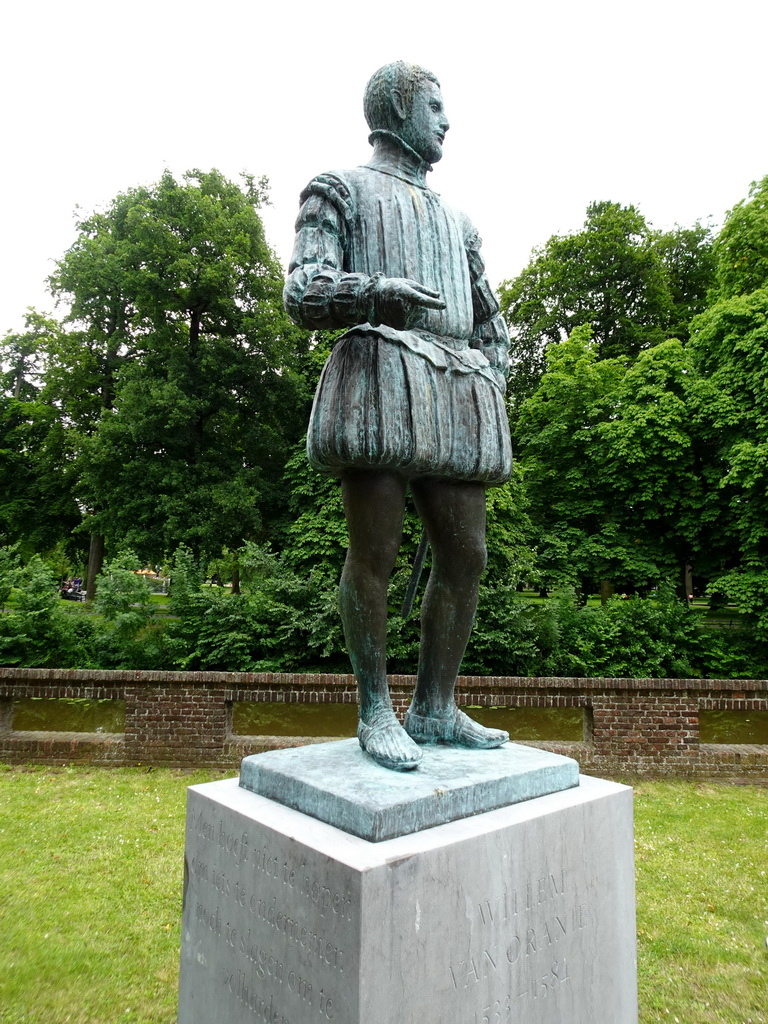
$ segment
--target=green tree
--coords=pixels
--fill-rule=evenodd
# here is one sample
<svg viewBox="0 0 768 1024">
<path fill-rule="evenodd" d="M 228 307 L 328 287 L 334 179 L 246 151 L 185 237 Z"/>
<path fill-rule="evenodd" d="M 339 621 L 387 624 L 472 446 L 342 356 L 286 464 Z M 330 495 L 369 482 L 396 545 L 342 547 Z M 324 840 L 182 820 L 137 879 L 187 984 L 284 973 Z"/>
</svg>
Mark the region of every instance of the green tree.
<svg viewBox="0 0 768 1024">
<path fill-rule="evenodd" d="M 596 343 L 591 340 L 591 328 L 587 325 L 575 329 L 568 340 L 547 351 L 547 371 L 533 396 L 522 405 L 516 429 L 517 451 L 537 542 L 539 567 L 544 584 L 566 583 L 584 588 L 587 580 L 622 577 L 626 552 L 635 552 L 620 530 L 613 508 L 609 487 L 602 477 L 603 461 L 600 425 L 607 421 L 615 406 L 617 391 L 625 370 L 620 359 L 600 359 Z"/>
<path fill-rule="evenodd" d="M 288 487 L 288 513 L 280 539 L 286 565 L 296 571 L 321 570 L 334 585 L 338 583 L 345 559 L 348 540 L 340 483 L 338 479 L 319 474 L 308 464 L 305 437 L 296 446 L 286 466 L 286 483 Z M 415 532 L 412 523 L 410 533 Z"/>
<path fill-rule="evenodd" d="M 15 544 L 14 546 L 0 546 L 0 615 L 4 612 L 6 603 L 16 582 L 19 558 Z"/>
<path fill-rule="evenodd" d="M 50 550 L 63 538 L 68 540 L 82 519 L 75 499 L 74 468 L 66 426 L 57 409 L 41 401 L 23 401 L 0 396 L 0 531 L 0 544 L 19 544 L 21 553 L 26 556 Z"/>
<path fill-rule="evenodd" d="M 115 623 L 133 633 L 137 625 L 143 624 L 150 612 L 150 592 L 144 579 L 136 573 L 141 568 L 141 564 L 135 554 L 129 550 L 123 550 L 105 565 L 101 578 L 96 606 L 96 611 L 108 621 Z"/>
<path fill-rule="evenodd" d="M 31 401 L 37 398 L 41 391 L 44 372 L 45 353 L 50 343 L 51 336 L 60 333 L 60 324 L 30 307 L 24 317 L 25 329 L 22 333 L 7 332 L 0 342 L 0 389 L 2 393 L 18 401 Z M 1 370 L 3 366 L 7 367 L 6 371 Z"/>
<path fill-rule="evenodd" d="M 674 338 L 639 354 L 627 368 L 616 391 L 614 408 L 599 428 L 601 443 L 599 476 L 611 495 L 615 515 L 627 537 L 632 537 L 636 562 L 643 558 L 647 564 L 646 583 L 668 579 L 684 594 L 686 566 L 693 562 L 701 571 L 706 551 L 706 525 L 710 513 L 705 468 L 708 453 L 699 428 L 699 379 L 686 346 Z"/>
<path fill-rule="evenodd" d="M 551 237 L 544 246 L 534 251 L 531 261 L 518 277 L 501 285 L 501 307 L 510 329 L 512 365 L 510 392 L 513 411 L 532 394 L 545 369 L 547 347 L 564 341 L 576 327 L 590 323 L 599 358 L 631 357 L 675 334 L 687 336 L 687 325 L 693 315 L 700 311 L 712 278 L 711 238 L 708 229 L 698 225 L 690 229 L 678 228 L 666 233 L 654 232 L 636 208 L 611 202 L 590 203 L 583 229 L 575 234 Z"/>
<path fill-rule="evenodd" d="M 766 287 L 768 280 L 768 175 L 760 181 L 751 183 L 749 198 L 739 202 L 727 215 L 723 228 L 716 241 L 715 254 L 717 261 L 717 284 L 719 296 L 725 298 L 749 293 Z"/>
<path fill-rule="evenodd" d="M 724 593 L 736 600 L 740 608 L 756 620 L 763 635 L 768 636 L 768 380 L 768 286 L 744 295 L 722 299 L 696 320 L 691 352 L 701 375 L 697 400 L 700 429 L 710 452 L 707 469 L 711 495 L 708 504 L 711 590 Z"/>
<path fill-rule="evenodd" d="M 760 638 L 768 638 L 768 390 L 768 177 L 752 184 L 748 199 L 737 204 L 728 214 L 715 246 L 717 289 L 712 292 L 712 305 L 694 321 L 690 352 L 698 373 L 695 408 L 700 436 L 708 454 L 705 467 L 708 496 L 706 515 L 710 591 L 727 594 L 747 617 Z"/>
<path fill-rule="evenodd" d="M 690 336 L 692 318 L 706 310 L 709 294 L 715 283 L 716 262 L 712 229 L 698 222 L 691 227 L 678 226 L 667 232 L 653 233 L 653 245 L 659 256 L 667 275 L 672 304 L 672 313 L 669 321 L 665 326 L 666 338 L 675 338 L 685 343 Z"/>
<path fill-rule="evenodd" d="M 297 368 L 297 351 L 306 346 L 306 335 L 290 325 L 281 305 L 282 272 L 265 239 L 258 208 L 265 198 L 265 183 L 247 177 L 242 189 L 216 172 L 192 171 L 179 182 L 167 171 L 154 187 L 136 189 L 117 198 L 107 212 L 82 223 L 80 239 L 61 262 L 54 284 L 59 293 L 74 295 L 73 315 L 94 344 L 78 369 L 84 382 L 91 376 L 91 387 L 74 389 L 83 409 L 83 495 L 93 532 L 131 546 L 144 558 L 157 559 L 183 541 L 199 555 L 212 556 L 225 546 L 235 550 L 245 538 L 263 538 L 281 505 L 280 481 L 288 449 L 302 427 L 309 396 Z M 87 390 L 99 395 L 99 410 L 87 406 Z"/>
<path fill-rule="evenodd" d="M 639 354 L 635 360 L 601 358 L 587 326 L 575 330 L 567 341 L 549 350 L 547 371 L 534 395 L 522 405 L 517 425 L 518 456 L 530 506 L 530 514 L 538 544 L 539 568 L 546 582 L 568 583 L 583 591 L 603 580 L 626 588 L 646 589 L 665 579 L 682 588 L 685 566 L 702 551 L 702 524 L 710 516 L 703 464 L 707 454 L 699 435 L 694 409 L 699 401 L 699 381 L 687 351 L 680 342 L 672 339 Z"/>
<path fill-rule="evenodd" d="M 529 499 L 525 486 L 522 466 L 515 462 L 511 480 L 503 486 L 491 488 L 487 491 L 486 500 L 487 519 L 486 540 L 488 552 L 488 562 L 482 584 L 487 587 L 501 585 L 514 587 L 535 577 L 535 566 L 536 556 L 533 525 L 530 516 Z"/>
<path fill-rule="evenodd" d="M 81 520 L 71 487 L 73 475 L 72 456 L 66 423 L 61 410 L 47 400 L 45 393 L 45 378 L 48 352 L 62 334 L 61 325 L 30 308 L 25 318 L 26 331 L 16 334 L 8 333 L 0 342 L 0 366 L 9 367 L 0 377 L 0 544 L 19 544 L 21 553 L 28 556 L 36 552 L 45 552 L 61 541 L 71 542 L 71 533 Z"/>
<path fill-rule="evenodd" d="M 130 237 L 130 214 L 137 197 L 135 191 L 116 196 L 106 211 L 94 213 L 77 222 L 77 239 L 58 263 L 49 283 L 53 296 L 68 303 L 67 329 L 49 349 L 45 391 L 47 400 L 63 410 L 69 425 L 81 477 L 87 458 L 87 441 L 95 432 L 102 417 L 113 410 L 119 370 L 137 354 L 135 326 L 136 308 L 132 299 L 133 281 L 136 273 Z M 96 580 L 103 566 L 105 540 L 103 530 L 92 517 L 87 575 L 88 600 L 95 598 Z M 92 495 L 85 512 L 93 513 L 104 509 L 104 500 Z"/>
</svg>

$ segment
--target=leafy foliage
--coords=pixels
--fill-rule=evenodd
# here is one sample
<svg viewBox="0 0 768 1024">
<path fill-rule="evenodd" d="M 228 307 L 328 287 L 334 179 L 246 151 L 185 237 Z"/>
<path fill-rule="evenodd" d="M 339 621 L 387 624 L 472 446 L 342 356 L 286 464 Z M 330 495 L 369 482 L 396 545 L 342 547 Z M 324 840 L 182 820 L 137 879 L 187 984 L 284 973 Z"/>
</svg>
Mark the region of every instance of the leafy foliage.
<svg viewBox="0 0 768 1024">
<path fill-rule="evenodd" d="M 5 609 L 5 604 L 10 596 L 13 588 L 17 580 L 17 576 L 19 559 L 16 546 L 7 546 L 5 547 L 0 547 L 0 615 Z"/>
<path fill-rule="evenodd" d="M 24 318 L 25 331 L 21 333 L 8 332 L 0 341 L 0 392 L 16 400 L 26 402 L 34 401 L 39 395 L 43 385 L 45 353 L 51 337 L 57 335 L 60 329 L 55 321 L 29 308 Z"/>
<path fill-rule="evenodd" d="M 62 330 L 56 322 L 30 309 L 25 318 L 26 331 L 21 334 L 7 334 L 0 342 L 0 530 L 0 543 L 20 543 L 25 554 L 45 551 L 72 532 L 81 517 L 73 495 L 74 479 L 71 442 L 61 410 L 45 399 L 45 383 L 48 350 L 57 344 Z"/>
<path fill-rule="evenodd" d="M 108 667 L 347 668 L 335 600 L 347 540 L 339 484 L 309 469 L 302 439 L 312 392 L 335 335 L 301 333 L 288 322 L 281 307 L 282 272 L 265 239 L 258 211 L 267 185 L 250 177 L 237 186 L 215 171 L 191 173 L 117 195 L 105 210 L 86 217 L 50 280 L 54 293 L 72 304 L 64 326 L 30 309 L 23 331 L 0 339 L 0 542 L 16 549 L 0 558 L 0 597 L 13 609 L 0 619 L 3 656 L 9 664 L 100 664 Z M 607 202 L 590 204 L 582 231 L 549 240 L 501 296 L 515 345 L 510 399 L 517 461 L 511 484 L 488 491 L 488 566 L 465 668 L 477 672 L 681 671 L 685 668 L 760 675 L 768 632 L 768 177 L 731 210 L 715 243 L 707 226 L 654 232 L 636 208 Z M 538 609 L 520 599 L 516 586 L 573 587 L 581 598 L 605 582 L 627 592 L 647 593 L 659 583 L 680 588 L 690 565 L 712 594 L 735 603 L 751 632 L 689 632 L 690 620 L 649 612 L 659 604 L 611 603 L 600 614 L 561 602 Z M 45 562 L 60 574 L 81 563 L 84 532 L 94 533 L 94 566 L 105 534 L 112 554 L 131 546 L 138 558 L 160 563 L 175 549 L 171 620 L 150 614 L 146 589 L 120 554 L 106 565 L 96 617 L 59 607 Z M 422 526 L 411 507 L 406 512 L 403 547 L 390 583 L 390 668 L 410 671 L 418 655 L 418 622 L 398 614 Z M 204 572 L 242 581 L 242 595 L 203 586 Z M 679 666 L 667 648 L 677 635 Z"/>
<path fill-rule="evenodd" d="M 672 316 L 665 330 L 666 337 L 686 341 L 690 334 L 690 324 L 693 317 L 705 311 L 709 293 L 715 283 L 716 261 L 712 229 L 697 222 L 691 227 L 676 226 L 672 231 L 654 233 L 653 242 L 667 276 L 667 282 L 672 302 Z"/>
<path fill-rule="evenodd" d="M 282 507 L 279 485 L 288 449 L 304 426 L 308 395 L 295 355 L 306 346 L 306 335 L 292 327 L 281 307 L 282 272 L 266 242 L 257 209 L 265 196 L 265 184 L 247 177 L 242 189 L 216 172 L 191 171 L 179 182 L 167 171 L 155 186 L 135 189 L 115 198 L 108 210 L 81 221 L 79 238 L 61 261 L 51 281 L 56 292 L 72 299 L 71 317 L 79 329 L 55 351 L 49 391 L 69 412 L 78 428 L 82 497 L 89 509 L 91 530 L 106 534 L 115 546 L 130 544 L 144 557 L 156 560 L 182 542 L 209 558 L 226 546 L 236 549 L 245 537 L 263 538 L 269 517 Z"/>
<path fill-rule="evenodd" d="M 95 604 L 96 611 L 108 621 L 114 623 L 116 629 L 127 634 L 135 632 L 137 628 L 144 624 L 149 613 L 150 593 L 144 579 L 135 573 L 141 568 L 141 563 L 131 550 L 121 552 L 108 562 L 100 576 L 98 594 Z"/>
<path fill-rule="evenodd" d="M 22 567 L 12 567 L 13 556 L 6 551 L 4 558 L 6 588 L 11 575 L 13 582 L 14 609 L 0 615 L 0 664 L 30 667 L 84 667 L 89 665 L 89 650 L 92 632 L 90 622 L 67 615 L 60 609 L 57 583 L 51 571 L 39 556 L 35 555 Z"/>
<path fill-rule="evenodd" d="M 697 677 L 701 669 L 699 654 L 699 628 L 696 618 L 671 594 L 663 594 L 657 600 L 627 599 L 614 598 L 601 608 L 581 608 L 574 615 L 568 601 L 561 601 L 559 609 L 560 629 L 560 645 L 550 655 L 551 675 L 582 676 L 592 675 L 622 678 L 676 678 Z"/>
<path fill-rule="evenodd" d="M 0 664 L 33 667 L 93 667 L 115 669 L 167 669 L 241 671 L 350 671 L 338 613 L 336 581 L 319 571 L 295 573 L 281 555 L 248 543 L 242 550 L 243 594 L 231 595 L 222 588 L 203 583 L 204 573 L 189 549 L 180 548 L 173 557 L 170 617 L 150 614 L 146 584 L 130 568 L 137 563 L 129 551 L 118 556 L 106 566 L 97 604 L 100 615 L 89 615 L 82 606 L 65 606 L 58 599 L 53 574 L 37 556 L 21 566 L 13 550 L 0 548 L 0 588 L 12 586 L 11 610 L 0 616 Z M 526 599 L 508 582 L 489 580 L 481 589 L 478 615 L 462 670 L 478 674 L 665 677 L 712 676 L 753 677 L 762 673 L 768 652 L 768 643 L 749 631 L 710 629 L 669 594 L 647 599 L 612 600 L 604 607 L 580 607 L 572 590 L 537 605 Z M 399 609 L 410 568 L 404 564 L 395 573 L 390 585 L 389 668 L 391 672 L 415 672 L 419 642 L 418 618 L 402 619 Z"/>
<path fill-rule="evenodd" d="M 171 610 L 175 618 L 166 629 L 166 651 L 175 666 L 184 669 L 254 671 L 289 670 L 311 667 L 346 670 L 340 623 L 336 606 L 336 586 L 321 569 L 299 574 L 293 572 L 282 557 L 252 543 L 246 543 L 240 557 L 243 593 L 231 596 L 218 587 L 201 587 L 202 573 L 188 548 L 177 551 L 172 567 Z"/>
<path fill-rule="evenodd" d="M 306 454 L 306 437 L 295 447 L 286 465 L 285 480 L 289 496 L 287 521 L 281 539 L 285 554 L 285 565 L 296 571 L 318 569 L 336 580 L 340 577 L 348 542 L 340 482 L 336 479 L 319 474 L 310 467 Z"/>
<path fill-rule="evenodd" d="M 480 587 L 477 617 L 462 665 L 462 672 L 518 676 L 543 675 L 547 657 L 557 642 L 557 616 L 552 614 L 552 606 L 535 606 L 523 598 L 512 584 L 501 583 L 491 584 Z"/>
<path fill-rule="evenodd" d="M 553 237 L 533 253 L 531 261 L 518 277 L 501 285 L 501 305 L 512 337 L 510 391 L 513 413 L 533 393 L 546 367 L 546 349 L 565 340 L 575 329 L 586 323 L 591 326 L 599 358 L 632 357 L 670 336 L 687 336 L 687 325 L 693 315 L 700 312 L 713 279 L 710 230 L 699 225 L 689 229 L 679 228 L 667 233 L 653 232 L 637 208 L 606 201 L 589 204 L 583 230 L 573 234 Z"/>
<path fill-rule="evenodd" d="M 564 582 L 580 586 L 584 578 L 613 578 L 631 567 L 623 564 L 636 558 L 630 539 L 624 536 L 609 489 L 601 478 L 604 448 L 599 427 L 614 413 L 617 392 L 625 370 L 620 360 L 601 360 L 588 325 L 575 330 L 567 341 L 549 350 L 547 357 L 548 369 L 539 388 L 521 408 L 516 433 L 518 456 L 527 492 L 529 512 L 538 541 L 538 564 L 544 583 Z"/>
<path fill-rule="evenodd" d="M 710 493 L 706 538 L 711 557 L 709 592 L 722 592 L 734 602 L 762 639 L 768 638 L 768 578 L 765 570 L 768 546 L 768 177 L 751 187 L 749 200 L 738 204 L 729 214 L 716 246 L 719 292 L 712 306 L 695 320 L 691 352 L 701 379 L 699 387 L 699 428 L 710 453 L 707 470 Z"/>
<path fill-rule="evenodd" d="M 766 287 L 768 283 L 768 175 L 760 181 L 752 183 L 748 199 L 740 201 L 729 213 L 715 246 L 715 254 L 717 261 L 717 283 L 719 295 L 724 298 L 747 294 Z"/>
</svg>

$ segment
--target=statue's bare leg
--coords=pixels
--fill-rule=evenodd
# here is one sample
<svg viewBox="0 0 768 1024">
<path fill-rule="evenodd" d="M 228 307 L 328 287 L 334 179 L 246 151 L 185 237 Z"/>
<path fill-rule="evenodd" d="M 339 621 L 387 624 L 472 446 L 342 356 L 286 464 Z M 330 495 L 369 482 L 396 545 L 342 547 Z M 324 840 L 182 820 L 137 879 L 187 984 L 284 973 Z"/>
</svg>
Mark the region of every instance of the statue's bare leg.
<svg viewBox="0 0 768 1024">
<path fill-rule="evenodd" d="M 425 479 L 411 482 L 417 509 L 426 529 L 432 551 L 432 566 L 421 612 L 421 644 L 416 690 L 404 725 L 409 735 L 419 743 L 445 742 L 468 747 L 489 748 L 500 746 L 509 739 L 507 732 L 482 727 L 459 710 L 455 703 L 455 684 L 476 612 L 479 584 L 486 562 L 485 527 L 485 490 L 481 484 Z"/>
<path fill-rule="evenodd" d="M 342 487 L 349 538 L 349 546 L 340 585 L 340 607 L 346 642 L 359 690 L 360 707 L 358 737 L 362 748 L 383 766 L 396 770 L 409 770 L 416 767 L 421 759 L 421 752 L 400 725 L 392 709 L 386 674 L 387 586 L 401 543 L 406 482 L 394 473 L 382 471 L 358 472 L 349 471 L 342 477 Z"/>
</svg>

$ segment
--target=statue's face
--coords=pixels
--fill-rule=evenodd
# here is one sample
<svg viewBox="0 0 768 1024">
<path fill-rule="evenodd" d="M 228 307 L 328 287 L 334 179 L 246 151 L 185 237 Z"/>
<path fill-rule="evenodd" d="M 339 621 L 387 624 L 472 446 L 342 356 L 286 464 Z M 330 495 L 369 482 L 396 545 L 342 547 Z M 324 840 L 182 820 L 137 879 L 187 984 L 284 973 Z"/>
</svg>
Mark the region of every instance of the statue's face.
<svg viewBox="0 0 768 1024">
<path fill-rule="evenodd" d="M 444 137 L 450 125 L 445 114 L 440 88 L 433 82 L 424 79 L 415 91 L 410 112 L 403 122 L 400 132 L 402 139 L 417 152 L 425 162 L 432 164 L 441 159 Z"/>
</svg>

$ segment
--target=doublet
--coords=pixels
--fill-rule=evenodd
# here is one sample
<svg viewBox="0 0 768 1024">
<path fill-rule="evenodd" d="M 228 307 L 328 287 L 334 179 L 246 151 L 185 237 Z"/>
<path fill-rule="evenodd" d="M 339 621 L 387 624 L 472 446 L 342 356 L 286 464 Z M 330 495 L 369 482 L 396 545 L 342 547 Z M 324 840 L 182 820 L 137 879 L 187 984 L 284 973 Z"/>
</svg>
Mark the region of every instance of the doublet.
<svg viewBox="0 0 768 1024">
<path fill-rule="evenodd" d="M 380 159 L 370 165 L 314 177 L 302 194 L 294 251 L 284 292 L 285 307 L 294 321 L 310 329 L 350 328 L 336 343 L 322 373 L 314 401 L 307 439 L 308 460 L 320 471 L 338 476 L 347 468 L 390 468 L 408 477 L 431 476 L 494 484 L 504 483 L 511 473 L 511 448 L 504 400 L 509 344 L 507 330 L 485 275 L 478 234 L 465 216 L 450 209 L 437 194 L 398 167 Z M 445 310 L 424 309 L 406 331 L 377 322 L 374 295 L 380 277 L 411 279 L 437 292 L 445 303 Z"/>
</svg>

